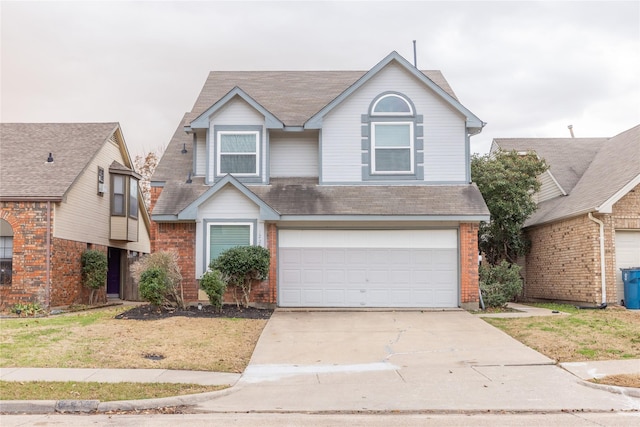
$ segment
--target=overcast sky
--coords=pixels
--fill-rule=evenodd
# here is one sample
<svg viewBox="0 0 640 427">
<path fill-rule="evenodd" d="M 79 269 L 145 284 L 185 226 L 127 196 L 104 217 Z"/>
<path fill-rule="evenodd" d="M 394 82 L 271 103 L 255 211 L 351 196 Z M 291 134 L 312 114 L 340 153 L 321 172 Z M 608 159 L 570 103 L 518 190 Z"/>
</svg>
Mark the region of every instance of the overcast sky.
<svg viewBox="0 0 640 427">
<path fill-rule="evenodd" d="M 169 2 L 1 2 L 1 87 L 0 121 L 5 122 L 120 122 L 132 156 L 165 147 L 185 112 L 190 110 L 210 70 L 368 70 L 394 49 L 413 63 L 413 40 L 417 41 L 418 68 L 441 70 L 463 104 L 487 124 L 482 133 L 472 138 L 472 152 L 485 153 L 494 137 L 570 137 L 567 126 L 572 124 L 577 137 L 613 136 L 640 123 L 640 0 L 623 2 L 390 2 L 238 2 Z"/>
</svg>

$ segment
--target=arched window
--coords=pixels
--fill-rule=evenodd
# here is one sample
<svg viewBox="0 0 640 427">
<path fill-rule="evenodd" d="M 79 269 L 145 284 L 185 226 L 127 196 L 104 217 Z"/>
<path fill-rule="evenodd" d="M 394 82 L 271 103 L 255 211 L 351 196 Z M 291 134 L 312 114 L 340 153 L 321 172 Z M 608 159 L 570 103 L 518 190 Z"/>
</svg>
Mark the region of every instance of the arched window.
<svg viewBox="0 0 640 427">
<path fill-rule="evenodd" d="M 363 167 L 363 180 L 416 179 L 422 179 L 423 174 L 422 157 L 423 153 L 422 144 L 422 117 L 417 115 L 413 103 L 405 96 L 396 92 L 386 92 L 377 96 L 370 104 L 368 115 L 363 117 L 363 122 L 368 124 L 367 138 L 366 145 L 362 147 L 367 153 L 368 167 Z"/>
<path fill-rule="evenodd" d="M 12 282 L 12 266 L 13 244 L 13 230 L 10 224 L 6 220 L 0 219 L 0 285 L 11 284 Z"/>
<path fill-rule="evenodd" d="M 374 103 L 372 108 L 371 115 L 396 115 L 413 116 L 413 109 L 409 102 L 401 95 L 390 93 L 391 94 L 386 94 L 378 98 Z"/>
</svg>

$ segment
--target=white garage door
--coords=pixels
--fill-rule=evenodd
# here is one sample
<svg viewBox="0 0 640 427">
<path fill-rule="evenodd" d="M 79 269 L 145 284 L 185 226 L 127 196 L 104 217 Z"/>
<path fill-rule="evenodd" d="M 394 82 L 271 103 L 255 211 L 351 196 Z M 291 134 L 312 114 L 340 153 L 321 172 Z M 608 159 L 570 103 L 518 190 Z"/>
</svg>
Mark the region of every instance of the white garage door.
<svg viewBox="0 0 640 427">
<path fill-rule="evenodd" d="M 640 231 L 624 231 L 616 230 L 615 235 L 616 261 L 616 272 L 617 302 L 619 303 L 624 297 L 624 285 L 622 280 L 620 268 L 640 267 Z"/>
<path fill-rule="evenodd" d="M 457 230 L 279 230 L 279 305 L 285 307 L 458 307 L 458 243 Z"/>
</svg>

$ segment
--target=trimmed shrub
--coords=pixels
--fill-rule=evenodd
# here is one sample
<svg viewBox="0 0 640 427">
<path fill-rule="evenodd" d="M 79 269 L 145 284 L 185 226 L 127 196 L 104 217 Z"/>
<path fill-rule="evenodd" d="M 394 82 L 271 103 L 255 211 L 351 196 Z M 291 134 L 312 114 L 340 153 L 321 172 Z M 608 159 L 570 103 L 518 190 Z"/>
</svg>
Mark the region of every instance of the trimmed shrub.
<svg viewBox="0 0 640 427">
<path fill-rule="evenodd" d="M 91 290 L 89 301 L 90 306 L 94 301 L 95 291 L 101 287 L 106 285 L 108 266 L 107 256 L 103 252 L 96 250 L 86 250 L 81 256 L 83 284 Z"/>
<path fill-rule="evenodd" d="M 240 307 L 240 300 L 237 295 L 237 289 L 241 289 L 242 295 L 241 300 L 244 307 L 248 307 L 251 290 L 253 282 L 265 280 L 268 276 L 270 261 L 270 253 L 266 248 L 259 246 L 239 246 L 227 250 L 221 253 L 219 257 L 211 261 L 209 268 L 212 270 L 219 270 L 225 278 L 226 284 L 232 288 L 235 301 L 237 306 Z"/>
<path fill-rule="evenodd" d="M 139 284 L 139 290 L 141 298 L 156 306 L 161 306 L 165 304 L 166 284 L 166 275 L 163 270 L 157 267 L 152 267 L 142 272 Z"/>
<path fill-rule="evenodd" d="M 481 294 L 484 302 L 487 307 L 498 308 L 506 306 L 508 302 L 513 300 L 522 290 L 522 280 L 520 274 L 521 267 L 503 260 L 501 263 L 494 266 L 490 265 L 481 265 L 479 269 L 480 285 Z"/>
<path fill-rule="evenodd" d="M 217 270 L 208 270 L 201 278 L 199 282 L 200 288 L 204 290 L 208 297 L 211 305 L 220 311 L 223 304 L 223 296 L 227 287 L 226 283 L 221 272 Z"/>
<path fill-rule="evenodd" d="M 145 256 L 131 266 L 132 275 L 139 284 L 141 298 L 155 305 L 170 308 L 185 308 L 182 284 L 182 278 L 178 262 L 178 255 L 174 252 L 158 252 Z M 149 273 L 149 276 L 145 276 L 146 281 L 146 285 L 143 286 L 143 273 L 153 269 L 160 270 L 161 274 L 159 277 L 157 272 Z M 155 298 L 155 294 L 162 295 L 162 302 Z M 144 293 L 143 287 L 147 287 Z"/>
</svg>

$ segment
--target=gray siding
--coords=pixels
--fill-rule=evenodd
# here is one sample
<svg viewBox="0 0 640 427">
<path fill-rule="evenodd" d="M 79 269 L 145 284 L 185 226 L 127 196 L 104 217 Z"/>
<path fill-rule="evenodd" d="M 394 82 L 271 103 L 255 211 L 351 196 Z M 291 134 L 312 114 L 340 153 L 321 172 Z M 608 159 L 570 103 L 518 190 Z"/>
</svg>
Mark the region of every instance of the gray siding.
<svg viewBox="0 0 640 427">
<path fill-rule="evenodd" d="M 298 132 L 272 132 L 270 134 L 270 173 L 271 177 L 318 177 L 318 131 L 300 133 Z"/>
<path fill-rule="evenodd" d="M 410 98 L 416 108 L 416 113 L 423 116 L 424 126 L 424 182 L 466 182 L 466 143 L 465 124 L 466 118 L 446 104 L 441 98 L 396 64 L 390 64 L 326 116 L 323 123 L 321 143 L 322 182 L 362 182 L 361 115 L 367 113 L 370 104 L 375 97 L 384 91 L 396 91 Z"/>
<path fill-rule="evenodd" d="M 214 182 L 215 146 L 214 126 L 218 125 L 227 126 L 263 126 L 262 143 L 260 157 L 261 157 L 260 170 L 262 182 L 266 182 L 267 155 L 267 142 L 266 133 L 264 129 L 265 123 L 265 118 L 245 101 L 237 97 L 229 102 L 210 119 L 210 126 L 207 135 L 207 182 Z"/>
</svg>

